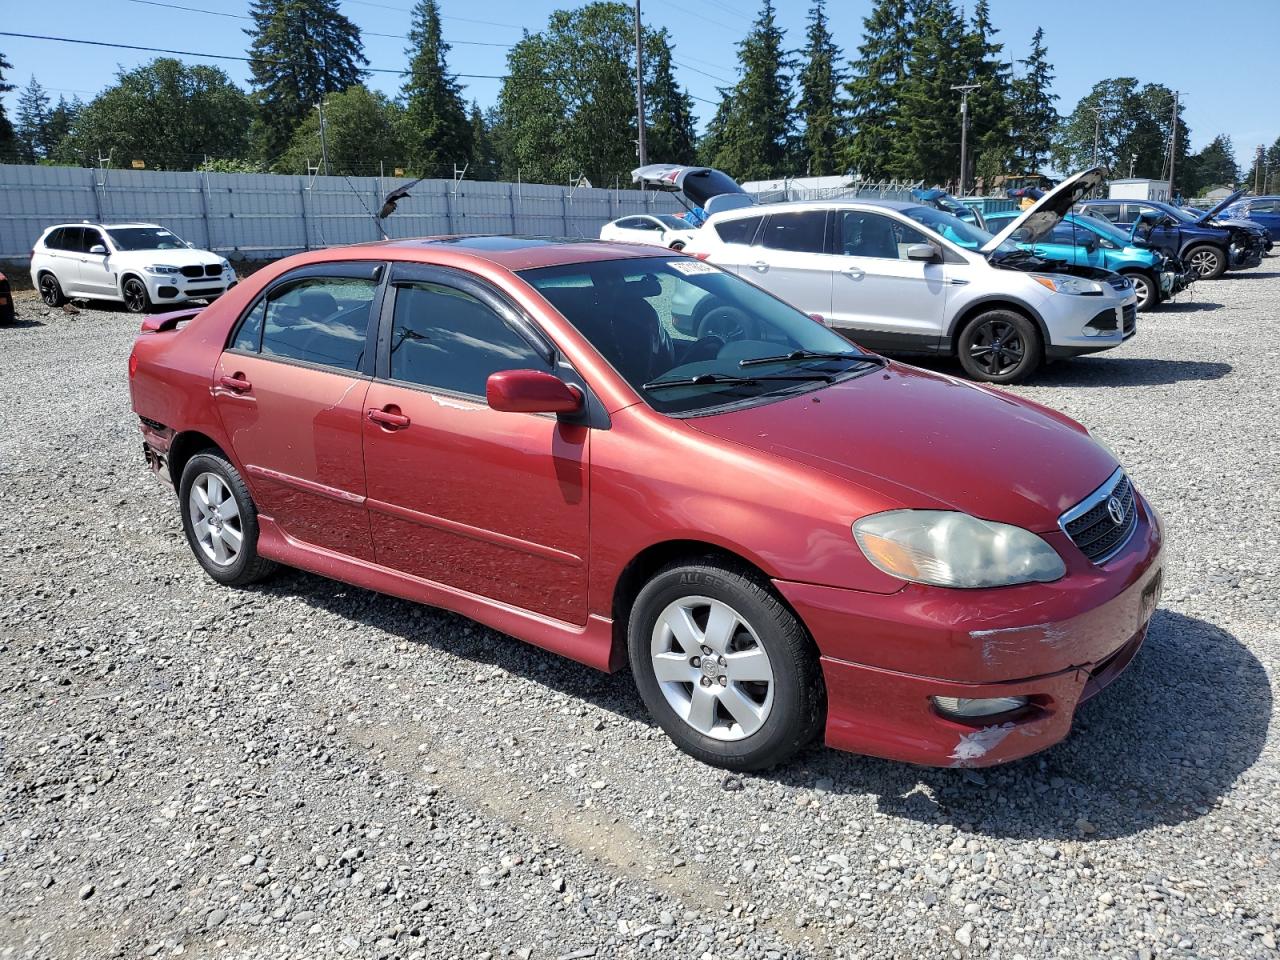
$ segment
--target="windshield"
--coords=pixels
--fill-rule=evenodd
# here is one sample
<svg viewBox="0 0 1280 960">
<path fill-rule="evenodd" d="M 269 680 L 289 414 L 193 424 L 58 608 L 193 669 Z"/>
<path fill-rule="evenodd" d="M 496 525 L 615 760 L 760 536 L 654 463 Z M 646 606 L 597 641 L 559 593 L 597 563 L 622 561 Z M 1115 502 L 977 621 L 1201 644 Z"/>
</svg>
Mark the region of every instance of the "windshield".
<svg viewBox="0 0 1280 960">
<path fill-rule="evenodd" d="M 902 211 L 908 217 L 963 249 L 978 251 L 993 239 L 993 235 L 984 230 L 949 213 L 929 207 L 920 206 L 907 208 Z M 996 248 L 996 252 L 1005 253 L 1017 250 L 1016 244 L 1006 241 Z"/>
<path fill-rule="evenodd" d="M 867 354 L 815 320 L 751 284 L 702 261 L 684 257 L 610 260 L 525 270 L 519 274 L 576 328 L 653 409 L 666 413 L 689 413 L 820 388 L 826 381 L 867 372 L 871 365 L 853 362 Z M 705 382 L 676 386 L 660 386 L 659 382 L 697 377 Z M 787 357 L 796 352 L 841 355 L 837 357 Z M 715 382 L 725 377 L 744 378 L 750 382 Z M 760 358 L 778 358 L 767 363 L 744 362 Z"/>
<path fill-rule="evenodd" d="M 111 229 L 107 231 L 116 248 L 121 251 L 161 250 L 184 249 L 188 246 L 175 235 L 166 229 L 153 227 L 128 227 Z"/>
<path fill-rule="evenodd" d="M 674 229 L 688 229 L 691 225 L 687 222 L 674 215 L 660 215 L 657 217 L 666 227 Z"/>
</svg>

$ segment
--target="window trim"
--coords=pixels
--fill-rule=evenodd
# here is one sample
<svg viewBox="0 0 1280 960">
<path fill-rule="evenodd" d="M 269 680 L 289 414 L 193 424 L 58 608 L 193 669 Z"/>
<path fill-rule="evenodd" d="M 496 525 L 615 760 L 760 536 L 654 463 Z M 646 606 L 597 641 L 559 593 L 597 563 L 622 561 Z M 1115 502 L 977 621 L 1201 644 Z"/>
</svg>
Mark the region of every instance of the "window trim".
<svg viewBox="0 0 1280 960">
<path fill-rule="evenodd" d="M 714 223 L 706 224 L 715 231 L 716 238 L 721 244 L 728 245 L 752 247 L 756 246 L 761 234 L 764 223 L 769 217 L 768 213 L 750 212 L 741 216 L 724 218 Z M 720 232 L 720 228 L 741 221 L 747 221 L 752 219 L 756 221 L 755 228 L 751 231 L 750 236 L 745 242 L 726 240 Z"/>
<path fill-rule="evenodd" d="M 373 350 L 377 345 L 378 323 L 386 297 L 388 269 L 386 261 L 336 261 L 303 266 L 275 278 L 254 297 L 232 325 L 223 346 L 223 353 L 257 357 L 264 360 L 332 372 L 367 379 L 373 376 Z M 232 346 L 249 315 L 263 302 L 286 287 L 295 285 L 299 281 L 316 278 L 337 280 L 348 279 L 367 279 L 376 283 L 367 321 L 365 350 L 360 367 L 353 369 L 296 358 L 263 354 L 261 349 L 265 325 L 265 318 L 257 340 L 257 350 L 252 351 Z"/>
</svg>

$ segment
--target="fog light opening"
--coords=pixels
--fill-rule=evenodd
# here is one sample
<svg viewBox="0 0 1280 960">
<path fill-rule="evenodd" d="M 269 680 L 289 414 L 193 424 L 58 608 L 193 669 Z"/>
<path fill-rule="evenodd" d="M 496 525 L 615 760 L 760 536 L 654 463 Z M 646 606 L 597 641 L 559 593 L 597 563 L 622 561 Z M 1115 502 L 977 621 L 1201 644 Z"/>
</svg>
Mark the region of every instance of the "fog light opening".
<svg viewBox="0 0 1280 960">
<path fill-rule="evenodd" d="M 990 698 L 963 698 L 935 696 L 931 698 L 938 711 L 948 716 L 966 719 L 998 715 L 1021 709 L 1029 703 L 1029 696 L 1014 696 Z"/>
</svg>

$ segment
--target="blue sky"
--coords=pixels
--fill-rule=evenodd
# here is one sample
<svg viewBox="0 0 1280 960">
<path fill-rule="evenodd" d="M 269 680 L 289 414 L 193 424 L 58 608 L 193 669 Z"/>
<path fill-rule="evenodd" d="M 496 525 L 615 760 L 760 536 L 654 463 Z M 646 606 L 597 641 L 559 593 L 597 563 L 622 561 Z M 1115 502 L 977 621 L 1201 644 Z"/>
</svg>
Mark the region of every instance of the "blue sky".
<svg viewBox="0 0 1280 960">
<path fill-rule="evenodd" d="M 1007 56 L 1023 57 L 1037 24 L 1044 27 L 1063 113 L 1100 78 L 1128 75 L 1181 90 L 1195 150 L 1221 132 L 1231 136 L 1242 164 L 1249 162 L 1257 144 L 1271 145 L 1280 133 L 1280 103 L 1273 92 L 1280 59 L 1280 1 L 1248 0 L 1231 5 L 1230 21 L 1217 28 L 1202 2 L 1166 0 L 1156 4 L 1126 0 L 1072 0 L 1053 4 L 1030 0 L 990 0 Z M 219 12 L 215 15 L 160 8 L 138 0 L 43 0 L 39 3 L 0 0 L 0 30 L 51 35 L 242 56 L 245 50 L 244 21 L 225 14 L 246 14 L 249 0 L 164 0 L 178 5 Z M 736 44 L 749 28 L 758 6 L 755 0 L 641 0 L 645 22 L 672 31 L 678 80 L 694 96 L 701 123 L 711 115 L 718 87 L 733 82 Z M 551 0 L 441 0 L 447 39 L 452 42 L 451 67 L 459 73 L 503 74 L 507 45 L 519 39 L 522 30 L 539 31 L 551 10 L 575 5 Z M 33 73 L 55 98 L 60 93 L 88 100 L 111 80 L 118 66 L 133 67 L 155 54 L 0 37 L 0 50 L 14 66 L 7 78 L 22 88 Z M 412 0 L 341 0 L 343 11 L 365 31 L 365 48 L 371 67 L 399 69 L 405 64 L 404 40 L 374 34 L 404 35 Z M 834 0 L 828 7 L 836 39 L 848 56 L 856 48 L 871 0 Z M 801 47 L 809 0 L 776 0 L 779 16 L 792 47 Z M 488 107 L 497 97 L 499 80 L 465 78 L 466 95 Z M 220 65 L 239 83 L 247 81 L 247 63 L 190 59 Z M 399 80 L 391 74 L 374 74 L 370 84 L 394 94 Z M 17 90 L 4 98 L 11 118 L 16 106 Z"/>
</svg>

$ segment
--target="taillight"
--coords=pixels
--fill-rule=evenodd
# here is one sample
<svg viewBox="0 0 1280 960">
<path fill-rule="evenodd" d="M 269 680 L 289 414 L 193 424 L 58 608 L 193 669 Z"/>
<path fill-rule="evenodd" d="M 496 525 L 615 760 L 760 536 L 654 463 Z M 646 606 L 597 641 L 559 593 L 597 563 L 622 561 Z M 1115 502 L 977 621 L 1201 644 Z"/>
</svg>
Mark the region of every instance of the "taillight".
<svg viewBox="0 0 1280 960">
<path fill-rule="evenodd" d="M 138 360 L 136 351 L 130 353 L 128 364 L 128 369 L 129 377 L 131 380 L 135 377 L 138 365 Z"/>
</svg>

